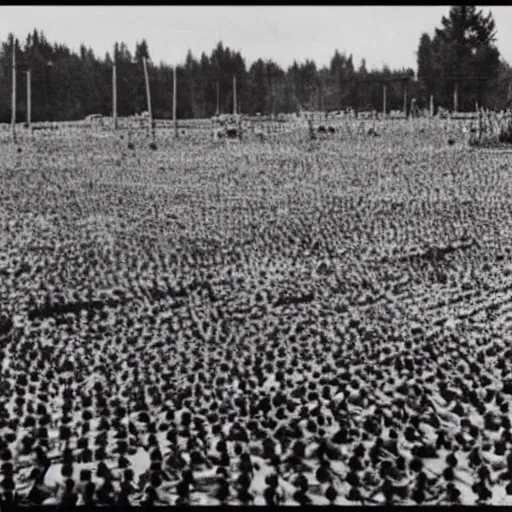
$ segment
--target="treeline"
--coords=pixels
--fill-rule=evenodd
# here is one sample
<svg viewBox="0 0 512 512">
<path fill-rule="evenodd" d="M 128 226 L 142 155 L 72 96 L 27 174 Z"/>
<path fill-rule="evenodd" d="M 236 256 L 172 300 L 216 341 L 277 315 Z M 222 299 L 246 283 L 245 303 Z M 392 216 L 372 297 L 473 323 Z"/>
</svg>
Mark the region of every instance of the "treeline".
<svg viewBox="0 0 512 512">
<path fill-rule="evenodd" d="M 358 110 L 383 109 L 383 88 L 386 84 L 387 110 L 401 110 L 404 106 L 404 91 L 408 102 L 415 97 L 419 106 L 427 107 L 430 95 L 434 95 L 436 105 L 451 108 L 453 104 L 453 90 L 457 83 L 460 110 L 473 109 L 475 101 L 490 108 L 506 108 L 511 100 L 512 69 L 502 60 L 494 43 L 496 34 L 492 15 L 486 16 L 472 6 L 456 6 L 451 9 L 449 17 L 442 19 L 442 28 L 436 30 L 432 39 L 427 33 L 421 36 L 418 49 L 418 73 L 411 69 L 392 70 L 388 68 L 368 71 L 364 60 L 356 67 L 351 56 L 336 50 L 328 66 L 320 68 L 313 61 L 295 62 L 285 70 L 272 61 L 259 59 L 249 66 L 241 54 L 219 43 L 209 55 L 203 53 L 198 57 L 188 52 L 184 62 L 177 67 L 178 95 L 177 118 L 202 118 L 214 115 L 218 108 L 221 113 L 233 112 L 233 75 L 237 82 L 237 106 L 240 112 L 251 114 L 291 113 L 303 110 L 321 110 L 334 111 L 350 108 Z M 32 120 L 60 121 L 81 119 L 90 114 L 112 115 L 112 69 L 114 57 L 117 65 L 118 114 L 123 117 L 147 110 L 142 60 L 148 58 L 153 112 L 155 118 L 171 118 L 172 111 L 173 68 L 165 63 L 153 64 L 146 40 L 138 42 L 132 54 L 124 43 L 115 44 L 113 50 L 101 58 L 83 44 L 77 54 L 63 44 L 50 43 L 41 31 L 35 30 L 20 42 L 11 35 L 0 47 L 0 122 L 9 122 L 11 116 L 12 50 L 16 44 L 17 74 L 17 118 L 22 121 L 26 116 L 25 71 L 30 69 L 32 76 Z"/>
<path fill-rule="evenodd" d="M 413 70 L 392 71 L 388 69 L 367 72 L 364 60 L 356 70 L 351 56 L 335 52 L 328 67 L 318 69 L 314 61 L 296 62 L 285 71 L 273 61 L 259 59 L 249 67 L 241 54 L 219 43 L 208 56 L 205 52 L 198 58 L 188 52 L 184 63 L 177 67 L 178 97 L 177 118 L 202 118 L 214 115 L 218 106 L 220 113 L 233 112 L 233 75 L 236 79 L 238 110 L 250 114 L 292 113 L 302 110 L 338 110 L 349 107 L 363 109 L 382 103 L 382 86 L 360 81 L 367 78 L 415 76 Z M 118 115 L 125 116 L 147 110 L 142 59 L 147 58 L 153 113 L 155 118 L 171 118 L 172 112 L 173 68 L 165 63 L 153 64 L 146 40 L 141 40 L 132 54 L 124 43 L 116 44 L 112 52 L 100 58 L 89 48 L 82 45 L 78 55 L 62 44 L 50 44 L 42 32 L 34 30 L 23 43 L 16 41 L 17 75 L 17 119 L 24 119 L 26 115 L 25 70 L 30 69 L 32 74 L 32 120 L 78 120 L 90 114 L 112 115 L 112 68 L 114 51 L 117 68 L 117 93 Z M 0 121 L 9 122 L 11 114 L 12 37 L 2 44 L 0 58 Z M 390 109 L 402 109 L 403 83 L 397 82 L 390 84 L 387 96 Z"/>
</svg>

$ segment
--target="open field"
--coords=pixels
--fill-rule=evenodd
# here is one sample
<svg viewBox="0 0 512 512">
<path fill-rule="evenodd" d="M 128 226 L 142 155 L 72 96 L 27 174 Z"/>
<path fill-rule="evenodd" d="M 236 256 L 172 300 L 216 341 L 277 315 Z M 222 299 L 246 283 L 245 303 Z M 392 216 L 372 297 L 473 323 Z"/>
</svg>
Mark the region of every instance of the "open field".
<svg viewBox="0 0 512 512">
<path fill-rule="evenodd" d="M 512 504 L 512 333 L 512 153 L 470 150 L 458 134 L 450 146 L 445 124 L 423 123 L 421 132 L 396 121 L 380 128 L 381 137 L 343 136 L 312 142 L 293 132 L 273 141 L 221 144 L 184 138 L 174 143 L 158 134 L 156 151 L 148 148 L 148 140 L 134 139 L 133 151 L 120 136 L 38 137 L 15 146 L 3 140 L 0 145 L 0 449 L 3 495 L 39 502 L 78 500 L 175 503 L 178 495 L 194 504 L 227 502 L 345 504 L 454 502 Z"/>
</svg>

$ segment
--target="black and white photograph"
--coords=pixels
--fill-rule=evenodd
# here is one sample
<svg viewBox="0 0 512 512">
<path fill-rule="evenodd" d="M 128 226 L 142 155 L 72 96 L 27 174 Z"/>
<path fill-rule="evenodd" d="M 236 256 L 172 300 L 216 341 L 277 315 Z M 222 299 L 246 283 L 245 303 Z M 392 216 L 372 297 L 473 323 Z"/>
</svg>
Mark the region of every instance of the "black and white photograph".
<svg viewBox="0 0 512 512">
<path fill-rule="evenodd" d="M 0 511 L 11 507 L 192 506 L 337 506 L 512 505 L 512 6 L 134 5 L 33 5 L 0 5 Z"/>
</svg>

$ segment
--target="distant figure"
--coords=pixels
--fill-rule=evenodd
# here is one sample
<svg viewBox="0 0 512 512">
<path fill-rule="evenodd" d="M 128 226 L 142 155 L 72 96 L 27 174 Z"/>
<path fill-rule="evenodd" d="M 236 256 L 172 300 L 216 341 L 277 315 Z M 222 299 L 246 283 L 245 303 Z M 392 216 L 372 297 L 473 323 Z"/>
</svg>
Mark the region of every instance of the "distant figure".
<svg viewBox="0 0 512 512">
<path fill-rule="evenodd" d="M 415 98 L 413 98 L 411 102 L 410 114 L 412 118 L 416 118 L 419 117 L 419 110 Z"/>
</svg>

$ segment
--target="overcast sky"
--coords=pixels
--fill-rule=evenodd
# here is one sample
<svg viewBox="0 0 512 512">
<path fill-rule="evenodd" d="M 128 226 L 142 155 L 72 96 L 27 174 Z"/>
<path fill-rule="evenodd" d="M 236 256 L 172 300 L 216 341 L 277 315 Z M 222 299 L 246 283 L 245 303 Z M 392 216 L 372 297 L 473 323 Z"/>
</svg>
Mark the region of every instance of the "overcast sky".
<svg viewBox="0 0 512 512">
<path fill-rule="evenodd" d="M 83 42 L 102 57 L 111 50 L 115 41 L 125 42 L 134 53 L 135 43 L 143 38 L 147 40 L 153 62 L 182 63 L 189 48 L 196 57 L 204 51 L 209 55 L 218 41 L 235 50 L 240 50 L 248 66 L 257 58 L 272 59 L 285 68 L 295 60 L 314 59 L 319 66 L 328 64 L 336 48 L 354 56 L 356 67 L 362 58 L 366 58 L 368 69 L 386 64 L 393 68 L 416 67 L 415 53 L 421 32 L 432 33 L 449 10 L 448 6 L 357 6 L 352 7 L 312 6 L 108 6 L 0 6 L 0 38 L 3 42 L 10 31 L 23 41 L 28 32 L 36 28 L 42 30 L 51 42 L 64 43 L 76 51 Z M 506 60 L 512 64 L 512 6 L 484 7 L 484 13 L 491 9 L 496 21 L 498 33 L 498 47 Z"/>
</svg>

